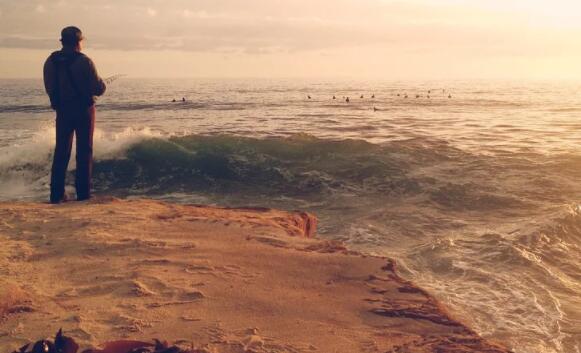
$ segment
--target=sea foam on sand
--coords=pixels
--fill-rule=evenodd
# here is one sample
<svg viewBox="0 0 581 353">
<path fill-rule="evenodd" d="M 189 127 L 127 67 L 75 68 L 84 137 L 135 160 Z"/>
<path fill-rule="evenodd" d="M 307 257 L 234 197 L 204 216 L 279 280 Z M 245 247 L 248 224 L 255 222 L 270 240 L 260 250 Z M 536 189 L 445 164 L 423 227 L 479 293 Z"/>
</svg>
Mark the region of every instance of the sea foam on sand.
<svg viewBox="0 0 581 353">
<path fill-rule="evenodd" d="M 341 243 L 312 239 L 317 221 L 314 216 L 301 212 L 287 212 L 268 209 L 237 209 L 178 205 L 149 200 L 98 199 L 88 202 L 53 205 L 33 203 L 0 203 L 0 351 L 5 352 L 31 341 L 50 336 L 60 328 L 85 348 L 118 339 L 142 339 L 161 338 L 185 347 L 195 347 L 205 352 L 509 352 L 504 347 L 485 340 L 448 314 L 431 295 L 397 275 L 394 262 L 384 258 L 367 256 L 347 250 Z"/>
</svg>

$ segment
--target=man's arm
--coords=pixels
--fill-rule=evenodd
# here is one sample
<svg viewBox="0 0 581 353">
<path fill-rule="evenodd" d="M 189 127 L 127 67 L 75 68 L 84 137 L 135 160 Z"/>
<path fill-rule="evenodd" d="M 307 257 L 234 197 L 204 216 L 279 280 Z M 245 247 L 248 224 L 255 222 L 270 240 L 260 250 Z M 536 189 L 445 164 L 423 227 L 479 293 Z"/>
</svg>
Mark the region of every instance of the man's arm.
<svg viewBox="0 0 581 353">
<path fill-rule="evenodd" d="M 58 77 L 57 78 L 58 73 L 57 71 L 51 54 L 46 60 L 43 69 L 43 75 L 45 90 L 49 97 L 52 109 L 57 110 L 58 108 L 60 97 L 60 87 Z"/>
<path fill-rule="evenodd" d="M 89 66 L 89 85 L 92 95 L 96 96 L 100 96 L 104 94 L 106 90 L 106 86 L 104 82 L 100 77 L 97 72 L 96 68 L 92 60 L 87 57 L 88 62 Z"/>
<path fill-rule="evenodd" d="M 46 93 L 51 97 L 52 97 L 55 90 L 55 74 L 56 74 L 53 63 L 50 57 L 45 61 L 45 63 L 43 69 L 44 84 Z"/>
</svg>

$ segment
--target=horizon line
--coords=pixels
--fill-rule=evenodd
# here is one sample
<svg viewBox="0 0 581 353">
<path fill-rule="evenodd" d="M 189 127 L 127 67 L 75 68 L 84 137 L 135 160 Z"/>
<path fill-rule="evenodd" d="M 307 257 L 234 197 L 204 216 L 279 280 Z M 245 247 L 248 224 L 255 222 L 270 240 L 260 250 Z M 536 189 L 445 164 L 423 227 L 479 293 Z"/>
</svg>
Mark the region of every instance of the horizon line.
<svg viewBox="0 0 581 353">
<path fill-rule="evenodd" d="M 313 76 L 309 77 L 303 76 L 275 76 L 271 77 L 261 76 L 169 76 L 132 76 L 124 74 L 124 79 L 139 80 L 234 80 L 317 80 L 322 81 L 326 80 L 347 81 L 389 82 L 426 82 L 437 81 L 441 82 L 476 81 L 485 81 L 496 82 L 503 81 L 550 82 L 577 82 L 581 83 L 581 77 L 569 77 L 565 78 L 561 77 L 553 78 L 529 77 L 488 77 L 444 78 L 387 78 L 383 77 L 379 78 L 344 76 Z M 43 80 L 42 76 L 27 76 L 23 77 L 9 76 L 0 76 L 0 80 Z"/>
</svg>

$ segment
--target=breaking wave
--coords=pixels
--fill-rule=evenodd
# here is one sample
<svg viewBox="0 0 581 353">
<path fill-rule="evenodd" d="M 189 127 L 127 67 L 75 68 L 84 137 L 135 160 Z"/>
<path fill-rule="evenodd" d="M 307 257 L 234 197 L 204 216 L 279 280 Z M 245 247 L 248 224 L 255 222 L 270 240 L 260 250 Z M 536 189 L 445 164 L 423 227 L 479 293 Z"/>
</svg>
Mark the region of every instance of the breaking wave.
<svg viewBox="0 0 581 353">
<path fill-rule="evenodd" d="M 315 212 L 321 219 L 320 235 L 345 240 L 351 247 L 372 253 L 398 258 L 403 274 L 429 288 L 482 334 L 513 342 L 516 352 L 560 352 L 566 347 L 575 347 L 578 337 L 581 277 L 578 272 L 581 235 L 581 206 L 570 201 L 581 197 L 575 183 L 579 176 L 579 155 L 566 154 L 549 157 L 529 152 L 494 157 L 466 152 L 440 140 L 423 138 L 377 144 L 359 140 L 332 140 L 301 134 L 284 137 L 255 138 L 231 135 L 164 135 L 148 130 L 128 130 L 115 133 L 96 132 L 94 177 L 95 191 L 119 196 L 154 197 L 183 202 L 206 202 L 233 205 L 257 205 L 291 209 L 300 208 Z M 0 199 L 45 199 L 48 192 L 53 127 L 48 126 L 23 145 L 0 147 Z M 529 339 L 527 343 L 512 341 L 511 334 L 517 330 Z"/>
</svg>

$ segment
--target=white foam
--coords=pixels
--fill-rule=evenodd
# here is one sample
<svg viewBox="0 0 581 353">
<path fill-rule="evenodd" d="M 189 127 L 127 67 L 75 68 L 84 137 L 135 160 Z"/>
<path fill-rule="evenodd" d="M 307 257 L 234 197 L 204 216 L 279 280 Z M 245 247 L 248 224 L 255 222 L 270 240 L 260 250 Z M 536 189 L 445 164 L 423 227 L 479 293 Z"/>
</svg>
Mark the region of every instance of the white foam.
<svg viewBox="0 0 581 353">
<path fill-rule="evenodd" d="M 159 138 L 164 136 L 161 133 L 152 131 L 150 128 L 137 129 L 131 128 L 127 128 L 122 131 L 113 133 L 106 133 L 102 130 L 96 128 L 94 135 L 94 154 L 95 159 L 107 159 L 121 157 L 126 150 L 133 145 L 149 138 Z"/>
<path fill-rule="evenodd" d="M 49 176 L 55 142 L 54 122 L 44 125 L 28 139 L 22 142 L 6 146 L 0 148 L 0 199 L 14 200 L 39 197 L 45 194 L 49 184 Z M 107 133 L 97 128 L 94 133 L 94 159 L 99 160 L 117 158 L 122 158 L 126 150 L 133 145 L 149 138 L 162 137 L 161 133 L 152 132 L 149 128 L 139 129 L 128 128 L 119 132 Z M 75 150 L 74 147 L 68 170 L 75 169 Z"/>
<path fill-rule="evenodd" d="M 30 139 L 18 144 L 10 145 L 0 148 L 0 172 L 8 171 L 12 168 L 29 164 L 43 164 L 48 158 L 54 147 L 55 142 L 54 131 L 54 123 L 49 123 L 33 134 Z"/>
<path fill-rule="evenodd" d="M 21 166 L 32 165 L 43 165 L 50 161 L 50 156 L 52 155 L 55 143 L 54 130 L 54 123 L 34 133 L 30 139 L 22 143 L 14 144 L 0 148 L 0 171 L 9 171 L 14 168 Z M 94 135 L 94 145 L 95 159 L 103 159 L 119 157 L 131 146 L 145 139 L 157 137 L 162 137 L 161 133 L 152 132 L 149 128 L 139 129 L 128 128 L 120 132 L 110 133 L 106 133 L 102 130 L 96 129 Z M 74 163 L 74 147 L 71 162 Z"/>
</svg>

